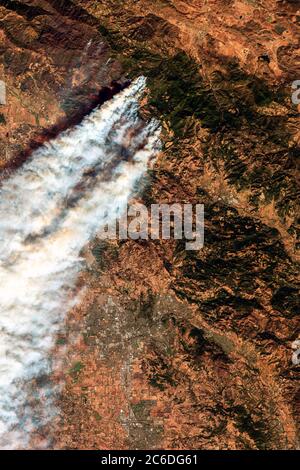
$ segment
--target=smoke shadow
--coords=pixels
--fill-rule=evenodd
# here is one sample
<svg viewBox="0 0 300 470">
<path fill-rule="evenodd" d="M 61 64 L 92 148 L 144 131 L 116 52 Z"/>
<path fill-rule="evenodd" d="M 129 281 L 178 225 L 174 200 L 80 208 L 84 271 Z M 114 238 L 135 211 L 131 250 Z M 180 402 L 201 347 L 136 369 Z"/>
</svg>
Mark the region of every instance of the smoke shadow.
<svg viewBox="0 0 300 470">
<path fill-rule="evenodd" d="M 10 174 L 23 165 L 23 164 L 32 154 L 35 151 L 45 143 L 57 137 L 62 132 L 77 125 L 97 107 L 102 105 L 106 102 L 110 100 L 116 95 L 125 89 L 132 83 L 129 79 L 123 83 L 113 80 L 109 86 L 102 87 L 98 93 L 90 95 L 87 101 L 80 103 L 74 101 L 74 106 L 70 113 L 59 120 L 51 127 L 43 129 L 40 133 L 36 134 L 32 140 L 27 145 L 25 149 L 2 166 L 2 170 L 0 176 L 0 180 L 7 178 Z"/>
</svg>

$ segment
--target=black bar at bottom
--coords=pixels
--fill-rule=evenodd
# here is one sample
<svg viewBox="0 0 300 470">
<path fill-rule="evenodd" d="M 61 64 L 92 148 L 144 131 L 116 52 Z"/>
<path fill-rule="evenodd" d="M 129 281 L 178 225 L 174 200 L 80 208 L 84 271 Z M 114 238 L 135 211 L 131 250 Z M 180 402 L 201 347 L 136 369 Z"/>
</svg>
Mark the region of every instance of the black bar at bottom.
<svg viewBox="0 0 300 470">
<path fill-rule="evenodd" d="M 296 463 L 296 451 L 171 451 L 173 450 L 130 451 L 126 450 L 122 451 L 89 451 L 68 450 L 64 451 L 1 451 L 0 456 L 0 464 L 19 462 L 22 466 L 28 464 L 32 465 L 36 464 L 39 469 L 41 464 L 54 465 L 59 463 L 80 467 L 93 464 L 96 468 L 102 468 L 113 467 L 117 465 L 127 468 L 138 468 L 142 466 L 147 468 L 161 466 L 168 467 L 178 465 L 192 467 L 199 466 L 204 469 L 209 468 L 220 468 L 225 465 L 238 466 L 239 470 L 244 470 L 241 466 L 252 465 L 257 463 L 264 465 L 268 468 L 274 463 L 284 469 L 290 463 Z"/>
</svg>

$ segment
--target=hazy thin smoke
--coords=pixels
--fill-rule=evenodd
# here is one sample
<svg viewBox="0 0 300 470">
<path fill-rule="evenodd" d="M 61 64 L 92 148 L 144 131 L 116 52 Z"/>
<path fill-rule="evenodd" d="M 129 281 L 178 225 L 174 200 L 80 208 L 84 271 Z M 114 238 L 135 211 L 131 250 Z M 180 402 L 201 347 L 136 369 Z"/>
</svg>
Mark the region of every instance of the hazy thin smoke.
<svg viewBox="0 0 300 470">
<path fill-rule="evenodd" d="M 35 409 L 28 397 L 28 388 L 33 379 L 50 373 L 50 351 L 54 344 L 55 335 L 62 326 L 67 312 L 72 305 L 72 291 L 82 264 L 79 254 L 83 246 L 95 236 L 99 227 L 123 211 L 137 182 L 145 172 L 149 158 L 155 155 L 160 146 L 159 136 L 160 130 L 156 121 L 143 122 L 138 115 L 139 101 L 145 87 L 145 78 L 140 76 L 132 85 L 89 116 L 78 126 L 64 133 L 35 152 L 30 160 L 2 185 L 0 193 L 0 428 L 0 447 L 5 448 L 28 448 L 32 433 L 53 417 L 56 411 L 54 406 L 55 390 L 48 383 L 37 393 L 36 402 L 43 404 Z"/>
</svg>

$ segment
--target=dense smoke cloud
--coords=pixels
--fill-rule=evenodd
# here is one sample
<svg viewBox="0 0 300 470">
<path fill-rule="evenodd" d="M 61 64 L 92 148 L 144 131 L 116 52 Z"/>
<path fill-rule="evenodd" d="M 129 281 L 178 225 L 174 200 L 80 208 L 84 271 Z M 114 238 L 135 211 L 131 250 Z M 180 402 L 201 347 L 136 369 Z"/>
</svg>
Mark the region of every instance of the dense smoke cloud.
<svg viewBox="0 0 300 470">
<path fill-rule="evenodd" d="M 65 132 L 36 151 L 29 160 L 8 180 L 2 184 L 0 198 L 0 426 L 0 448 L 29 448 L 32 434 L 55 415 L 55 389 L 47 383 L 37 394 L 37 402 L 43 402 L 38 410 L 34 410 L 28 399 L 28 385 L 35 378 L 49 374 L 51 370 L 50 354 L 54 344 L 56 334 L 63 326 L 65 315 L 75 301 L 74 286 L 83 262 L 80 258 L 80 252 L 86 243 L 94 237 L 100 227 L 125 209 L 128 200 L 141 176 L 145 173 L 149 159 L 155 155 L 160 145 L 159 136 L 160 130 L 156 121 L 145 123 L 139 116 L 139 102 L 145 87 L 145 78 L 141 77 L 110 101 L 93 112 L 74 128 Z"/>
</svg>

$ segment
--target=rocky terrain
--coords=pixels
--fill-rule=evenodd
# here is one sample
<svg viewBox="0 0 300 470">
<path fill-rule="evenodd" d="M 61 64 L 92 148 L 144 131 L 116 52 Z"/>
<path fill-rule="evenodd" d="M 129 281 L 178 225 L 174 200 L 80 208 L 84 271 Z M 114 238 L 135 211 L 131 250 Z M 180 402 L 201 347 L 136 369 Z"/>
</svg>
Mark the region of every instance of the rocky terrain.
<svg viewBox="0 0 300 470">
<path fill-rule="evenodd" d="M 59 402 L 60 416 L 51 429 L 43 432 L 52 435 L 52 448 L 111 449 L 143 448 L 192 449 L 296 449 L 298 444 L 300 394 L 298 384 L 299 368 L 292 363 L 292 344 L 299 336 L 299 107 L 291 102 L 291 83 L 300 78 L 299 35 L 300 12 L 297 1 L 251 0 L 130 0 L 125 3 L 117 0 L 80 1 L 40 0 L 2 1 L 0 5 L 0 79 L 5 81 L 7 89 L 7 106 L 0 106 L 0 161 L 3 179 L 40 144 L 81 119 L 91 109 L 125 86 L 128 80 L 142 74 L 148 77 L 148 92 L 142 111 L 144 116 L 157 116 L 162 122 L 163 150 L 148 174 L 139 199 L 148 205 L 155 202 L 203 203 L 205 207 L 205 245 L 201 251 L 186 251 L 182 241 L 141 241 L 105 242 L 95 239 L 84 252 L 88 266 L 78 282 L 88 287 L 83 302 L 70 313 L 65 330 L 57 339 L 55 355 L 61 357 L 61 368 L 51 380 L 63 379 L 64 385 Z"/>
</svg>

